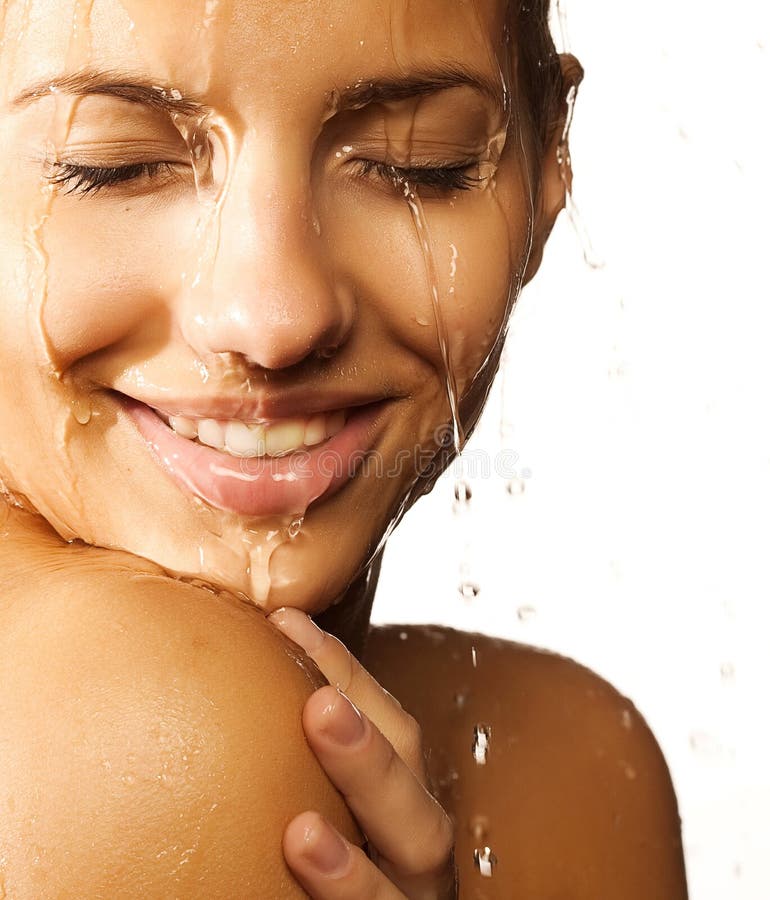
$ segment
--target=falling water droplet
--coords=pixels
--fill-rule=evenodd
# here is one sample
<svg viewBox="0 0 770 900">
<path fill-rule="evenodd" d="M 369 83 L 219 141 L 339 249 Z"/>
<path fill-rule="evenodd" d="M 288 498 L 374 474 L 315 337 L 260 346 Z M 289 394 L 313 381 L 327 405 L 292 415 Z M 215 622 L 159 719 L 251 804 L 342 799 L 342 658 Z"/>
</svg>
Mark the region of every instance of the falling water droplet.
<svg viewBox="0 0 770 900">
<path fill-rule="evenodd" d="M 459 480 L 455 483 L 454 490 L 455 501 L 459 504 L 467 506 L 472 498 L 472 491 L 468 482 L 464 480 Z"/>
<path fill-rule="evenodd" d="M 475 842 L 480 843 L 484 842 L 488 838 L 489 832 L 489 821 L 487 817 L 482 815 L 475 815 L 470 819 L 469 826 L 469 830 Z"/>
<path fill-rule="evenodd" d="M 720 672 L 723 680 L 728 681 L 733 679 L 735 675 L 735 668 L 732 662 L 727 662 L 721 665 Z"/>
<path fill-rule="evenodd" d="M 520 496 L 526 491 L 526 483 L 521 477 L 514 477 L 506 483 L 506 492 L 511 496 Z"/>
<path fill-rule="evenodd" d="M 496 856 L 487 845 L 481 849 L 474 849 L 474 862 L 476 867 L 483 877 L 492 877 L 494 868 L 498 861 Z"/>
<path fill-rule="evenodd" d="M 477 584 L 467 581 L 460 584 L 459 591 L 462 597 L 467 600 L 473 600 L 480 594 L 480 588 Z"/>
<path fill-rule="evenodd" d="M 525 605 L 518 608 L 517 613 L 518 620 L 522 622 L 526 622 L 532 619 L 536 614 L 536 610 L 533 606 Z"/>
<path fill-rule="evenodd" d="M 477 765 L 486 765 L 491 739 L 491 729 L 488 725 L 479 724 L 474 727 L 472 749 L 472 754 Z"/>
<path fill-rule="evenodd" d="M 291 540 L 295 539 L 299 535 L 304 522 L 304 517 L 300 516 L 292 520 L 288 527 L 288 535 Z"/>
</svg>

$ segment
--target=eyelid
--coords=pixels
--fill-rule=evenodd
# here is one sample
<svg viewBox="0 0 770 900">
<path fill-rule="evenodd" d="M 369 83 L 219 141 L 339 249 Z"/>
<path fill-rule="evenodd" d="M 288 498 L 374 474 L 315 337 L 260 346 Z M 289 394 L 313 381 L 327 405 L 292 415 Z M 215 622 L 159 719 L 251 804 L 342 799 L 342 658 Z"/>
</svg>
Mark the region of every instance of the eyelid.
<svg viewBox="0 0 770 900">
<path fill-rule="evenodd" d="M 96 142 L 91 147 L 83 144 L 58 148 L 55 161 L 80 166 L 112 168 L 144 163 L 165 162 L 182 165 L 191 164 L 189 151 L 149 142 L 145 145 L 127 141 L 112 145 Z M 50 156 L 46 156 L 43 161 L 51 163 L 55 160 Z"/>
</svg>

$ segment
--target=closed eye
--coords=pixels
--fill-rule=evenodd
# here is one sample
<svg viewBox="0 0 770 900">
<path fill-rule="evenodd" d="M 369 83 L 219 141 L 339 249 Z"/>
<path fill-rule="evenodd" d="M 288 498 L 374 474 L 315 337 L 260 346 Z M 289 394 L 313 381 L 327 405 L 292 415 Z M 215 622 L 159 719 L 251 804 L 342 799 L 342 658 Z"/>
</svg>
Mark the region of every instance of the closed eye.
<svg viewBox="0 0 770 900">
<path fill-rule="evenodd" d="M 481 186 L 486 179 L 478 175 L 479 166 L 478 162 L 447 166 L 425 166 L 399 167 L 372 160 L 358 160 L 359 174 L 363 176 L 375 176 L 399 188 L 406 186 L 428 187 L 436 190 L 448 192 L 460 190 L 466 191 Z"/>
<path fill-rule="evenodd" d="M 104 189 L 120 184 L 135 181 L 143 178 L 155 180 L 162 176 L 174 178 L 178 175 L 173 164 L 163 161 L 134 163 L 126 165 L 108 167 L 80 165 L 63 161 L 51 162 L 54 172 L 46 177 L 50 183 L 59 188 L 64 188 L 63 193 L 84 195 L 95 194 Z"/>
</svg>

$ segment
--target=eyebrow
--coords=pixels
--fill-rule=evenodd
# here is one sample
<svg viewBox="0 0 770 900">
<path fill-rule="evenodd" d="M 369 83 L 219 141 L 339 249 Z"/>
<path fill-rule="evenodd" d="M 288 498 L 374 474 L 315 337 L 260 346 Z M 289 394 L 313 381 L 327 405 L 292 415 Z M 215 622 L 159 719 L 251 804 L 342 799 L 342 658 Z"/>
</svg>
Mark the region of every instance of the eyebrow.
<svg viewBox="0 0 770 900">
<path fill-rule="evenodd" d="M 70 74 L 44 79 L 21 91 L 12 101 L 12 107 L 24 107 L 43 97 L 57 94 L 78 95 L 106 95 L 142 105 L 166 113 L 178 113 L 194 116 L 212 112 L 201 95 L 183 93 L 176 88 L 125 72 L 87 68 Z M 482 73 L 458 64 L 447 64 L 431 70 L 397 78 L 381 78 L 361 81 L 352 86 L 329 92 L 328 98 L 338 109 L 357 109 L 374 103 L 393 102 L 436 93 L 455 87 L 468 86 L 475 89 L 502 109 L 503 87 Z"/>
<path fill-rule="evenodd" d="M 127 73 L 110 70 L 87 68 L 67 75 L 44 79 L 25 89 L 14 98 L 11 105 L 15 107 L 24 107 L 45 96 L 60 94 L 75 95 L 88 95 L 93 94 L 106 95 L 143 105 L 149 108 L 168 113 L 180 113 L 186 115 L 201 115 L 210 112 L 210 108 L 198 94 L 184 94 L 176 88 Z"/>
<path fill-rule="evenodd" d="M 465 86 L 473 88 L 488 98 L 497 106 L 503 108 L 503 84 L 490 79 L 486 74 L 453 62 L 431 70 L 397 78 L 374 79 L 370 81 L 363 81 L 338 92 L 339 107 L 343 108 L 356 109 L 372 103 L 393 102 L 436 93 L 452 88 Z"/>
</svg>

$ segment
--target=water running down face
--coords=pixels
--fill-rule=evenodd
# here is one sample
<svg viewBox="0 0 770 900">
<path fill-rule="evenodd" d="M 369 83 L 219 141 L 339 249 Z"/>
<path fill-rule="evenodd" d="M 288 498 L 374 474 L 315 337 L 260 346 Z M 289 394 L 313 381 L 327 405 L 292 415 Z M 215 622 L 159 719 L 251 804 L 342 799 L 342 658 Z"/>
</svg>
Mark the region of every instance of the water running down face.
<svg viewBox="0 0 770 900">
<path fill-rule="evenodd" d="M 0 297 L 6 326 L 0 333 L 0 481 L 67 538 L 128 550 L 179 574 L 242 593 L 268 610 L 288 603 L 316 613 L 336 600 L 371 555 L 401 509 L 438 474 L 435 461 L 452 419 L 446 369 L 462 402 L 461 430 L 472 427 L 494 371 L 512 299 L 533 271 L 564 194 L 555 151 L 536 166 L 520 118 L 503 1 L 381 0 L 302 2 L 209 1 L 193 14 L 183 0 L 155 4 L 145 0 L 20 0 L 3 4 L 0 57 L 3 206 L 0 212 Z"/>
</svg>

